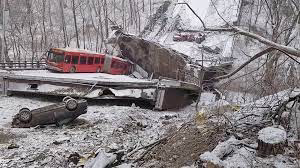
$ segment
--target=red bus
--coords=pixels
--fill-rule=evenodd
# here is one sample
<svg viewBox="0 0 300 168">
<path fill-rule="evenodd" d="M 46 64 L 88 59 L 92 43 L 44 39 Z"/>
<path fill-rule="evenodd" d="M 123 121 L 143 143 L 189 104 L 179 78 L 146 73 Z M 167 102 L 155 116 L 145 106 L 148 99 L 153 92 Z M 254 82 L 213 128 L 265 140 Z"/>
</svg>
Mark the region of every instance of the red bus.
<svg viewBox="0 0 300 168">
<path fill-rule="evenodd" d="M 132 64 L 128 61 L 118 57 L 98 53 L 86 50 L 77 49 L 61 48 L 52 48 L 48 51 L 47 64 L 47 69 L 59 72 L 68 72 L 72 73 L 81 72 L 102 72 L 117 75 L 130 74 L 132 68 Z"/>
</svg>

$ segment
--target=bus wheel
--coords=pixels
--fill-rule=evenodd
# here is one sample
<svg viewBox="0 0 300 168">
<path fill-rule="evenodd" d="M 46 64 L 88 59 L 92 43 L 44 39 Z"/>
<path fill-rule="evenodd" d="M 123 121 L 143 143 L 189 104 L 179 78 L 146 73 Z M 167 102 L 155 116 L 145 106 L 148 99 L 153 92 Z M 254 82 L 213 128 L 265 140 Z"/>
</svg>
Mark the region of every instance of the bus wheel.
<svg viewBox="0 0 300 168">
<path fill-rule="evenodd" d="M 75 73 L 76 72 L 76 68 L 75 67 L 71 67 L 70 69 L 70 73 Z"/>
<path fill-rule="evenodd" d="M 96 71 L 98 73 L 100 73 L 101 72 L 101 68 L 99 66 Z"/>
</svg>

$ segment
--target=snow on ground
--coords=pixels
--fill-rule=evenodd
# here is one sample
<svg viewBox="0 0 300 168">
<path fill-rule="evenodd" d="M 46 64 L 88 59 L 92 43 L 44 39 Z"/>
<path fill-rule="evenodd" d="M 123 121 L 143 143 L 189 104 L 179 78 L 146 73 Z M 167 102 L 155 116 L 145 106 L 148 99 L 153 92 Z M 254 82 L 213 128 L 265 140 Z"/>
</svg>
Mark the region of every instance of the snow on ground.
<svg viewBox="0 0 300 168">
<path fill-rule="evenodd" d="M 210 4 L 209 8 L 206 14 L 204 21 L 207 27 L 218 27 L 223 26 L 227 23 L 231 24 L 231 25 L 238 20 L 239 8 L 240 4 L 240 0 L 212 0 Z"/>
<path fill-rule="evenodd" d="M 174 10 L 173 16 L 175 16 L 180 15 L 180 16 L 182 20 L 182 28 L 185 29 L 199 30 L 202 28 L 202 24 L 200 21 L 190 9 L 185 5 L 177 5 L 175 9 Z M 180 0 L 177 2 L 184 2 L 188 3 L 191 7 L 196 13 L 196 14 L 202 18 L 205 18 L 206 15 L 209 7 L 210 1 L 211 0 Z"/>
<path fill-rule="evenodd" d="M 208 66 L 212 65 L 213 62 L 225 57 L 231 57 L 233 41 L 233 37 L 228 35 L 228 33 L 209 33 L 205 34 L 207 35 L 205 42 L 204 40 L 201 44 L 198 44 L 194 42 L 178 42 L 173 41 L 173 35 L 176 33 L 172 33 L 165 36 L 168 36 L 164 39 L 166 40 L 161 43 L 166 46 L 176 50 L 187 55 L 195 61 L 200 60 L 202 60 L 202 53 L 203 51 L 204 66 Z M 202 50 L 203 46 L 213 48 L 211 49 L 220 48 L 221 52 L 218 54 L 214 54 L 207 52 L 204 50 Z"/>
<path fill-rule="evenodd" d="M 20 108 L 25 107 L 32 109 L 58 102 L 60 100 L 52 100 L 45 97 L 23 97 L 0 97 L 0 135 L 5 134 L 9 134 L 15 137 L 6 142 L 2 142 L 0 137 L 0 167 L 68 167 L 67 159 L 70 154 L 76 152 L 84 156 L 89 155 L 90 152 L 98 150 L 99 148 L 110 149 L 123 149 L 127 150 L 151 143 L 164 134 L 168 129 L 180 127 L 181 124 L 190 119 L 194 112 L 193 106 L 177 111 L 157 112 L 133 106 L 132 107 L 111 105 L 98 105 L 95 102 L 91 103 L 86 114 L 82 115 L 76 120 L 72 124 L 59 128 L 55 126 L 47 126 L 44 128 L 11 128 L 10 125 L 13 115 L 17 113 Z M 8 149 L 9 144 L 16 144 L 20 147 L 16 149 Z M 55 141 L 60 143 L 55 145 Z"/>
<path fill-rule="evenodd" d="M 213 60 L 214 61 L 224 57 L 231 57 L 233 48 L 234 40 L 234 36 L 230 36 L 230 33 L 208 32 L 201 32 L 206 35 L 206 39 L 200 45 L 195 42 L 189 42 L 185 41 L 183 42 L 173 41 L 173 37 L 178 30 L 173 31 L 175 23 L 178 22 L 179 17 L 179 27 L 184 30 L 203 31 L 203 27 L 200 21 L 192 12 L 186 5 L 176 5 L 175 1 L 170 7 L 166 15 L 168 16 L 166 28 L 163 29 L 164 32 L 160 32 L 159 37 L 156 32 L 161 31 L 161 25 L 156 25 L 152 33 L 151 33 L 145 38 L 151 41 L 156 41 L 163 45 L 178 51 L 190 57 L 195 61 L 202 60 L 202 56 L 205 61 L 204 64 L 206 66 L 210 66 Z M 209 0 L 180 0 L 177 2 L 187 2 L 194 10 L 204 21 L 207 25 L 207 27 L 217 26 L 220 27 L 225 25 L 224 21 L 220 17 L 215 10 Z M 237 11 L 239 5 L 237 0 L 232 0 L 228 1 L 220 0 L 214 3 L 220 13 L 231 23 L 237 21 L 238 9 Z M 220 53 L 216 54 L 203 51 L 202 47 L 208 47 L 213 49 L 218 48 L 220 49 Z"/>
</svg>

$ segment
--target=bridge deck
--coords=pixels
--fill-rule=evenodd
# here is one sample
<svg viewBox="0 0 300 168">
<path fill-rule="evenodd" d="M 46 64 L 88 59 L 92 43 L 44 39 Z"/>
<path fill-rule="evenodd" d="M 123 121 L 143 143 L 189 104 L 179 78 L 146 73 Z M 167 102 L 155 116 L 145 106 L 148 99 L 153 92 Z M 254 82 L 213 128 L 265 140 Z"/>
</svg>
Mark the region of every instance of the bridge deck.
<svg viewBox="0 0 300 168">
<path fill-rule="evenodd" d="M 34 70 L 32 71 L 11 71 L 11 72 L 7 77 L 11 79 L 17 79 L 43 81 L 54 82 L 65 83 L 90 84 L 94 85 L 95 84 L 99 85 L 112 86 L 126 86 L 130 87 L 147 86 L 151 86 L 156 85 L 158 81 L 157 80 L 151 81 L 150 80 L 133 78 L 129 76 L 123 75 L 113 75 L 102 73 L 56 73 L 50 72 L 46 70 Z"/>
<path fill-rule="evenodd" d="M 31 71 L 0 71 L 0 88 L 5 95 L 9 95 L 15 92 L 31 93 L 40 94 L 60 96 L 65 96 L 82 97 L 94 99 L 133 99 L 146 100 L 155 105 L 155 108 L 162 110 L 172 108 L 178 108 L 182 107 L 192 99 L 188 97 L 197 95 L 199 88 L 198 86 L 192 84 L 170 79 L 152 80 L 142 79 L 138 79 L 123 75 L 113 75 L 101 73 L 53 73 L 46 70 L 35 70 Z"/>
</svg>

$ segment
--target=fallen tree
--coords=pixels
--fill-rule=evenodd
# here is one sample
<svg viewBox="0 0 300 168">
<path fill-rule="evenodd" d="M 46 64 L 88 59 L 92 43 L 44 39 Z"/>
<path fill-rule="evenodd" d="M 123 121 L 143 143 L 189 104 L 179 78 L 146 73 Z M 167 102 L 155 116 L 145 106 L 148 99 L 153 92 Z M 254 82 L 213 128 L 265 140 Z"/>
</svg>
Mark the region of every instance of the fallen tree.
<svg viewBox="0 0 300 168">
<path fill-rule="evenodd" d="M 292 38 L 285 43 L 285 45 L 272 41 L 260 35 L 242 29 L 236 26 L 233 26 L 228 23 L 221 15 L 216 8 L 216 7 L 213 2 L 212 4 L 214 8 L 215 8 L 217 13 L 227 25 L 227 28 L 210 28 L 206 26 L 203 20 L 191 7 L 188 3 L 177 3 L 180 4 L 187 5 L 188 7 L 199 20 L 201 21 L 204 31 L 215 32 L 231 32 L 235 34 L 236 35 L 242 35 L 256 40 L 263 44 L 264 44 L 269 47 L 268 48 L 258 53 L 252 57 L 247 61 L 231 73 L 223 76 L 216 77 L 215 80 L 220 80 L 228 78 L 232 76 L 238 72 L 246 66 L 258 58 L 262 56 L 275 50 L 276 50 L 283 53 L 298 63 L 300 63 L 289 55 L 292 55 L 299 58 L 300 58 L 300 50 L 292 47 L 288 46 L 293 39 L 294 41 L 294 38 Z M 299 28 L 300 26 L 300 10 L 297 15 L 295 20 L 293 22 L 293 26 L 298 25 Z"/>
</svg>

